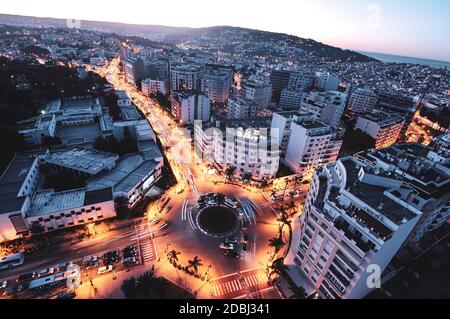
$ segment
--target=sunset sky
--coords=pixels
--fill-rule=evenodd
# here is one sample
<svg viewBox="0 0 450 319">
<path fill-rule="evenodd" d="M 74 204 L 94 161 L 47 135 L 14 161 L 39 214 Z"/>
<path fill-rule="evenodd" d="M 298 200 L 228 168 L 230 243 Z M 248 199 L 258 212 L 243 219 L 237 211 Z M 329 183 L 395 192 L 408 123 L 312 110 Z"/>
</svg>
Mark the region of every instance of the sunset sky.
<svg viewBox="0 0 450 319">
<path fill-rule="evenodd" d="M 27 15 L 45 17 L 66 18 L 144 24 L 193 27 L 203 27 L 221 25 L 245 27 L 292 34 L 349 49 L 386 53 L 450 61 L 450 1 L 446 0 L 380 0 L 376 1 L 356 0 L 317 0 L 313 1 L 299 0 L 279 0 L 275 1 L 261 0 L 229 0 L 225 1 L 203 0 L 179 0 L 155 1 L 129 0 L 125 1 L 101 0 L 54 1 L 46 0 L 2 0 L 0 4 L 0 13 Z"/>
</svg>

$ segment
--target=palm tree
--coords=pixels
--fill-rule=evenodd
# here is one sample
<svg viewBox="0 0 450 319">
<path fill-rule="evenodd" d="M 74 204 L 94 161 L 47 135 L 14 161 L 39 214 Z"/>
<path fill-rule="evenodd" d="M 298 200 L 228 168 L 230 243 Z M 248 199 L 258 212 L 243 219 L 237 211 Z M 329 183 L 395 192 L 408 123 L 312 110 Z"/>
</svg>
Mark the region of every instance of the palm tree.
<svg viewBox="0 0 450 319">
<path fill-rule="evenodd" d="M 178 255 L 182 254 L 181 253 L 181 252 L 174 250 L 173 250 L 168 253 L 168 256 L 170 263 L 177 262 L 178 262 Z"/>
<path fill-rule="evenodd" d="M 276 220 L 279 221 L 281 224 L 281 232 L 285 226 L 287 226 L 289 231 L 288 246 L 286 250 L 286 256 L 289 251 L 292 243 L 293 230 L 292 227 L 292 221 L 290 220 L 290 216 L 285 212 Z"/>
<path fill-rule="evenodd" d="M 279 237 L 270 238 L 268 246 L 274 248 L 275 250 L 275 254 L 277 254 L 285 245 L 285 244 L 281 236 L 277 236 Z"/>
<path fill-rule="evenodd" d="M 197 256 L 195 256 L 193 260 L 190 260 L 188 261 L 189 265 L 188 267 L 190 268 L 191 267 L 193 268 L 195 273 L 197 274 L 198 272 L 198 267 L 202 266 L 201 259 Z"/>
<path fill-rule="evenodd" d="M 224 172 L 226 172 L 226 176 L 228 180 L 232 180 L 231 179 L 235 172 L 236 168 L 232 166 L 228 166 L 230 167 L 227 167 L 226 171 Z"/>
<path fill-rule="evenodd" d="M 246 183 L 250 182 L 250 179 L 251 181 L 253 175 L 252 174 L 251 172 L 248 172 L 244 173 L 244 174 L 242 178 L 242 182 L 244 183 Z"/>
<path fill-rule="evenodd" d="M 149 270 L 145 272 L 138 276 L 137 280 L 136 278 L 136 283 L 137 297 L 141 299 L 153 299 L 157 297 L 158 296 L 155 292 L 159 291 L 154 288 L 159 285 L 158 284 L 159 279 L 155 276 L 154 271 Z"/>
<path fill-rule="evenodd" d="M 275 280 L 281 273 L 285 268 L 284 262 L 284 258 L 278 258 L 272 263 L 271 267 L 271 271 L 269 275 L 269 280 L 271 280 L 272 276 L 276 275 L 275 276 Z"/>
<path fill-rule="evenodd" d="M 134 277 L 131 277 L 131 278 L 124 280 L 121 286 L 121 289 L 127 299 L 133 299 L 137 297 L 137 292 L 136 281 Z"/>
<path fill-rule="evenodd" d="M 46 230 L 45 227 L 38 222 L 33 222 L 29 229 L 30 233 L 34 236 L 38 236 L 42 235 L 45 231 Z"/>
<path fill-rule="evenodd" d="M 303 286 L 294 286 L 296 287 L 291 287 L 290 290 L 291 290 L 293 294 L 289 299 L 305 299 L 309 296 L 308 295 L 306 291 Z"/>
</svg>

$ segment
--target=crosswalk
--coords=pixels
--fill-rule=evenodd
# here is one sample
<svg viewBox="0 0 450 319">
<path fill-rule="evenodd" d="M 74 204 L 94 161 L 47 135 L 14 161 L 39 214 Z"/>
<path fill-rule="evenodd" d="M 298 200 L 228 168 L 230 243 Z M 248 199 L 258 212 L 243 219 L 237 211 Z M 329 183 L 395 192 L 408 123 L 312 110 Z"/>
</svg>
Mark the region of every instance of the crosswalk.
<svg viewBox="0 0 450 319">
<path fill-rule="evenodd" d="M 142 259 L 144 263 L 152 262 L 155 258 L 154 248 L 153 243 L 151 239 L 147 238 L 140 242 L 141 253 Z"/>
<path fill-rule="evenodd" d="M 147 263 L 152 261 L 156 259 L 155 258 L 154 244 L 151 237 L 146 236 L 150 233 L 150 227 L 148 223 L 142 223 L 138 225 L 136 225 L 136 230 L 137 236 L 136 240 L 139 242 L 140 252 L 143 263 Z M 141 238 L 139 237 L 145 236 L 147 237 Z"/>
<path fill-rule="evenodd" d="M 211 287 L 212 297 L 228 299 L 231 298 L 237 298 L 241 297 L 249 292 L 251 293 L 262 289 L 267 288 L 267 277 L 263 271 L 259 271 L 250 273 L 241 277 L 239 275 L 231 276 L 227 278 L 223 278 L 212 282 Z"/>
</svg>

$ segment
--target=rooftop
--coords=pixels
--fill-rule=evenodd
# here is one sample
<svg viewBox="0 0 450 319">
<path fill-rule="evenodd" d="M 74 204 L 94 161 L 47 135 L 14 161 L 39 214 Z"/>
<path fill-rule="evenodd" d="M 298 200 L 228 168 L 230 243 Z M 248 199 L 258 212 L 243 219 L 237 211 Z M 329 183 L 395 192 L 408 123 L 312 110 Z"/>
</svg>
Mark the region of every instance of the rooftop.
<svg viewBox="0 0 450 319">
<path fill-rule="evenodd" d="M 100 151 L 89 149 L 74 147 L 66 150 L 51 152 L 47 157 L 46 161 L 51 164 L 69 168 L 75 170 L 94 175 L 112 166 L 118 160 L 119 156 L 117 155 Z"/>
</svg>

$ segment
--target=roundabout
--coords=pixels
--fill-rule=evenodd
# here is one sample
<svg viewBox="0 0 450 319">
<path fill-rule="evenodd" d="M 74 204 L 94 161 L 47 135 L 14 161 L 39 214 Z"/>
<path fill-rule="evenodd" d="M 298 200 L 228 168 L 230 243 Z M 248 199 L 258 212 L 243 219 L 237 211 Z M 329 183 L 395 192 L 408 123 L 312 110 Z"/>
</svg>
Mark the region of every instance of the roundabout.
<svg viewBox="0 0 450 319">
<path fill-rule="evenodd" d="M 238 214 L 230 208 L 226 206 L 214 205 L 204 207 L 200 210 L 197 216 L 197 223 L 200 229 L 205 233 L 211 236 L 216 237 L 225 237 L 235 232 L 239 224 Z"/>
</svg>

